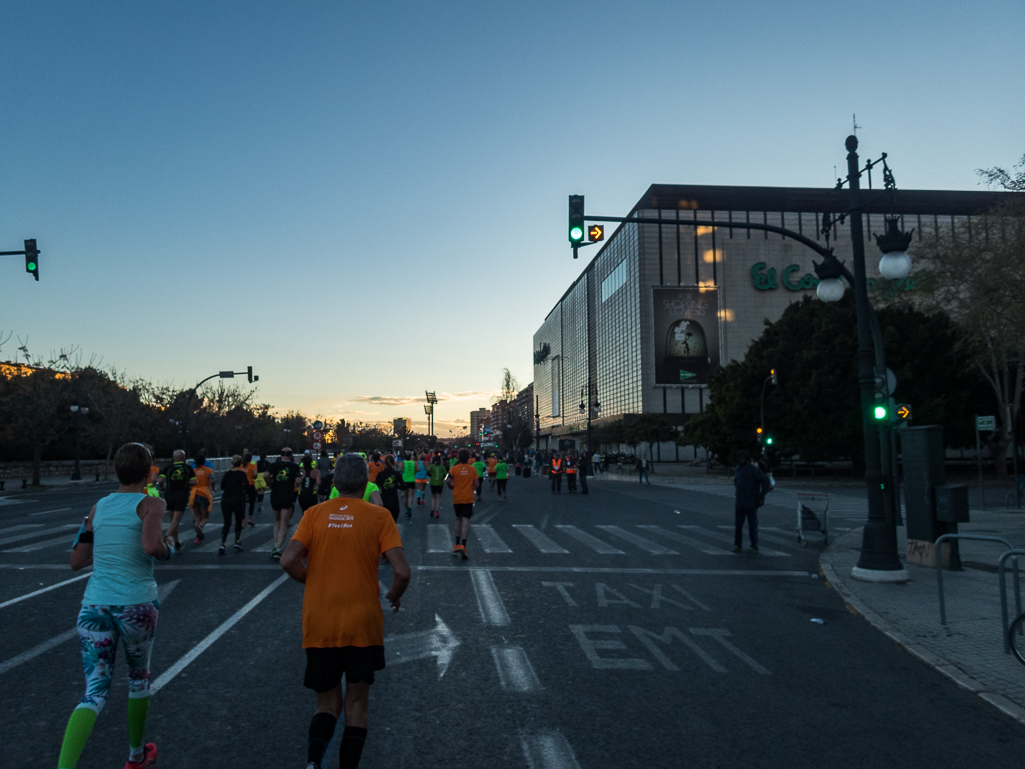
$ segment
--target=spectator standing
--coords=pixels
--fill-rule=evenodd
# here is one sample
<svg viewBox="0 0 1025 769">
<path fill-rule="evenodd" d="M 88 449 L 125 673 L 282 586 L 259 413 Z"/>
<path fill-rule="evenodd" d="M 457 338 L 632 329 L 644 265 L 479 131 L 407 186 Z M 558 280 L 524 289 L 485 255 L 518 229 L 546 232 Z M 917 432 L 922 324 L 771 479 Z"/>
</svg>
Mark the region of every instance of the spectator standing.
<svg viewBox="0 0 1025 769">
<path fill-rule="evenodd" d="M 756 464 L 751 462 L 748 453 L 741 451 L 738 455 L 738 465 L 734 472 L 735 496 L 735 545 L 732 552 L 739 552 L 742 548 L 744 522 L 747 521 L 751 545 L 747 552 L 758 553 L 757 524 L 757 509 L 764 504 L 764 496 L 770 489 L 770 484 L 767 476 Z"/>
<path fill-rule="evenodd" d="M 643 483 L 647 482 L 647 485 L 650 485 L 649 472 L 649 463 L 645 452 L 637 462 L 637 467 L 639 479 L 639 483 Z"/>
</svg>

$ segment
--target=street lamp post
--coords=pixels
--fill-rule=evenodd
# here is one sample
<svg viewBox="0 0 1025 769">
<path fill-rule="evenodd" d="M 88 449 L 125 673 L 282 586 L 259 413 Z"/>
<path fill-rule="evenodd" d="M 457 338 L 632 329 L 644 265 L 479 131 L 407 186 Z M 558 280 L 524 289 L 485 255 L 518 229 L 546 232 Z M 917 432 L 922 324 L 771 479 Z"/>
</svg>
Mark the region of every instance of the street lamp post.
<svg viewBox="0 0 1025 769">
<path fill-rule="evenodd" d="M 77 405 L 71 405 L 68 410 L 72 413 L 75 426 L 75 458 L 71 481 L 82 481 L 80 463 L 80 435 L 81 429 L 80 418 L 86 416 L 89 411 L 88 407 L 81 407 Z"/>
<path fill-rule="evenodd" d="M 189 436 L 188 423 L 191 412 L 191 402 L 193 398 L 198 392 L 198 388 L 207 382 L 215 378 L 228 379 L 244 375 L 248 377 L 249 383 L 254 383 L 259 381 L 259 375 L 254 375 L 252 366 L 248 366 L 246 372 L 220 371 L 201 380 L 192 388 L 186 394 L 185 412 L 182 427 L 184 447 L 184 452 L 188 455 L 188 446 Z"/>
</svg>

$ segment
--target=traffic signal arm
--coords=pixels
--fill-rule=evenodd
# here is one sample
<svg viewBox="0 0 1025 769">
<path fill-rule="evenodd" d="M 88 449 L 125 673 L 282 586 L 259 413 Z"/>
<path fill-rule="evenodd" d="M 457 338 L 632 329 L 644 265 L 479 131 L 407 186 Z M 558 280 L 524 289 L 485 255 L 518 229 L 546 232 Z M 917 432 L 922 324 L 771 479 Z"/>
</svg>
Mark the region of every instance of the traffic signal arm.
<svg viewBox="0 0 1025 769">
<path fill-rule="evenodd" d="M 39 279 L 39 251 L 36 245 L 36 239 L 24 239 L 25 250 L 21 251 L 4 251 L 0 252 L 0 256 L 6 256 L 25 255 L 26 272 L 33 275 L 37 282 Z"/>
</svg>

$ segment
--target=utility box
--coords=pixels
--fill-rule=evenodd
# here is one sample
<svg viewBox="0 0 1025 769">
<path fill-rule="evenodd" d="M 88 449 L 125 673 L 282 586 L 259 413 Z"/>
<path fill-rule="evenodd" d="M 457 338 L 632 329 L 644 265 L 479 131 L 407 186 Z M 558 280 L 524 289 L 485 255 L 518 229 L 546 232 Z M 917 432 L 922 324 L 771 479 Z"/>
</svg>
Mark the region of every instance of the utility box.
<svg viewBox="0 0 1025 769">
<path fill-rule="evenodd" d="M 948 484 L 935 487 L 936 520 L 940 522 L 953 523 L 969 523 L 969 515 L 968 486 L 961 484 Z"/>
<path fill-rule="evenodd" d="M 905 502 L 906 506 L 907 562 L 928 566 L 935 566 L 935 540 L 943 534 L 956 533 L 959 519 L 947 520 L 937 516 L 937 500 L 940 495 L 944 498 L 944 515 L 957 515 L 957 502 L 950 499 L 956 492 L 939 492 L 940 488 L 948 489 L 945 476 L 943 430 L 941 425 L 910 427 L 900 432 L 904 470 Z M 945 542 L 941 547 L 940 560 L 942 568 L 961 569 L 957 540 Z M 965 489 L 964 516 L 967 521 L 967 494 Z"/>
</svg>

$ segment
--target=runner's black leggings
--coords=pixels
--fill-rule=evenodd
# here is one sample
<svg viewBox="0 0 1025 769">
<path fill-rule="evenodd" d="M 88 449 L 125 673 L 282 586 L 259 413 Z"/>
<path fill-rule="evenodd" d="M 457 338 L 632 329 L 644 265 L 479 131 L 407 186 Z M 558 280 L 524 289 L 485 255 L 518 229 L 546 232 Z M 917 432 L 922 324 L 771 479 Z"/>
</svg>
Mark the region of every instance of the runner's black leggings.
<svg viewBox="0 0 1025 769">
<path fill-rule="evenodd" d="M 506 495 L 506 490 L 508 479 L 497 479 L 497 492 L 500 497 Z"/>
<path fill-rule="evenodd" d="M 224 521 L 222 529 L 222 542 L 226 542 L 231 525 L 234 516 L 236 540 L 240 540 L 240 536 L 243 526 L 243 519 L 245 512 L 245 501 L 241 500 L 236 502 L 226 502 L 222 500 L 222 510 Z"/>
<path fill-rule="evenodd" d="M 249 517 L 252 518 L 254 514 L 257 497 L 257 492 L 254 485 L 247 486 L 246 495 L 249 507 Z"/>
</svg>

